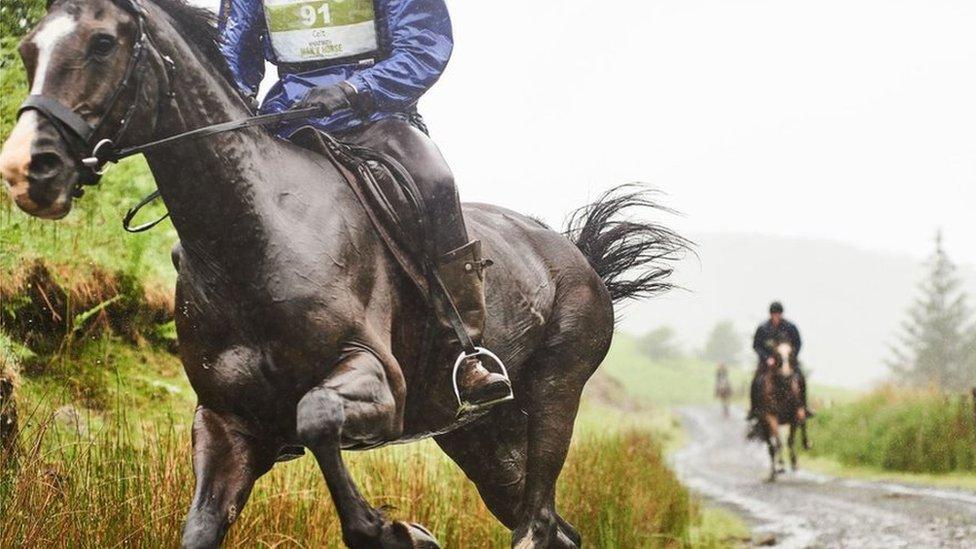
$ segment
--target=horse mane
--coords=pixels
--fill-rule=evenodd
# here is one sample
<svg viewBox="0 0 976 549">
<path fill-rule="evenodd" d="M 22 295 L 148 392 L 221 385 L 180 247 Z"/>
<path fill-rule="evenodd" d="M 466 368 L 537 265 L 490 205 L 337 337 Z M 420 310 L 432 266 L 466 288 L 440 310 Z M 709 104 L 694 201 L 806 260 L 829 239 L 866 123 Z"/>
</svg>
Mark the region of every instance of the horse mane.
<svg viewBox="0 0 976 549">
<path fill-rule="evenodd" d="M 208 9 L 192 5 L 185 0 L 149 0 L 171 17 L 177 27 L 177 31 L 203 54 L 205 58 L 215 65 L 220 75 L 237 90 L 236 84 L 225 57 L 220 48 L 220 36 L 217 24 L 217 15 Z"/>
</svg>

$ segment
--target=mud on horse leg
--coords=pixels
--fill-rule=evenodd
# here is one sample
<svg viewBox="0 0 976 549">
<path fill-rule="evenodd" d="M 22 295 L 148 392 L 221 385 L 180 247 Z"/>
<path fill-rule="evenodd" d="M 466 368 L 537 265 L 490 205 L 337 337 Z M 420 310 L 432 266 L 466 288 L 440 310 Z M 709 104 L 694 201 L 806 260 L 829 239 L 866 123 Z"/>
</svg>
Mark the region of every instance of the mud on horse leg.
<svg viewBox="0 0 976 549">
<path fill-rule="evenodd" d="M 345 358 L 324 382 L 307 393 L 298 404 L 296 428 L 299 439 L 314 455 L 322 472 L 341 521 L 343 540 L 348 547 L 356 548 L 437 548 L 437 543 L 428 531 L 418 525 L 388 520 L 365 500 L 348 472 L 341 455 L 341 445 L 344 441 L 366 444 L 395 439 L 400 433 L 400 416 L 382 364 L 373 354 L 358 350 Z"/>
<path fill-rule="evenodd" d="M 193 428 L 193 463 L 196 480 L 196 489 L 183 531 L 182 546 L 188 548 L 214 548 L 219 546 L 229 527 L 239 515 L 256 480 L 271 468 L 275 454 L 273 446 L 264 446 L 250 425 L 236 416 L 219 414 L 203 406 L 197 408 Z"/>
</svg>

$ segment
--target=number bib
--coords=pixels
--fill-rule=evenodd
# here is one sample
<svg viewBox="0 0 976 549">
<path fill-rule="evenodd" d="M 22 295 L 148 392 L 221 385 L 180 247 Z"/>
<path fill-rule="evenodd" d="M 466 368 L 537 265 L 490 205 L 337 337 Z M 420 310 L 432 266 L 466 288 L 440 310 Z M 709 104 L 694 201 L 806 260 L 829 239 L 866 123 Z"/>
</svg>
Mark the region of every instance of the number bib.
<svg viewBox="0 0 976 549">
<path fill-rule="evenodd" d="M 373 0 L 263 0 L 268 29 L 273 49 L 279 61 L 290 63 L 300 63 L 336 59 L 367 54 L 378 51 L 378 43 Z"/>
</svg>

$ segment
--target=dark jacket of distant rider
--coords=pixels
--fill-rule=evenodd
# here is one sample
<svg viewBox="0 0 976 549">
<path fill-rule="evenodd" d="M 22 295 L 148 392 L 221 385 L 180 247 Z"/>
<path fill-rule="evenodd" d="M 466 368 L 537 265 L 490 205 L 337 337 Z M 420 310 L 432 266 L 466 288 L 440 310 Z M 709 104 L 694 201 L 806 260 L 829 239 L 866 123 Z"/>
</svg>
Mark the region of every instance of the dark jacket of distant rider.
<svg viewBox="0 0 976 549">
<path fill-rule="evenodd" d="M 758 326 L 754 336 L 753 347 L 759 358 L 760 363 L 764 363 L 769 357 L 774 356 L 776 347 L 779 343 L 787 342 L 792 346 L 794 360 L 799 354 L 802 344 L 799 329 L 792 323 L 784 318 L 780 320 L 778 327 L 771 319 Z"/>
</svg>

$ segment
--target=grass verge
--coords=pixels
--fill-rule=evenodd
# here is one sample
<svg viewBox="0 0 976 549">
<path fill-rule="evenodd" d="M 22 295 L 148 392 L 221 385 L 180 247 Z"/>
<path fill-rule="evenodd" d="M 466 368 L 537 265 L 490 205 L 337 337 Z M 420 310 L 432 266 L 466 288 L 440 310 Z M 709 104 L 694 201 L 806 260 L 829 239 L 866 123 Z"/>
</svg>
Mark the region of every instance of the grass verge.
<svg viewBox="0 0 976 549">
<path fill-rule="evenodd" d="M 811 433 L 816 443 L 813 450 L 814 455 L 832 458 L 845 467 L 871 468 L 881 471 L 922 474 L 976 474 L 976 427 L 972 401 L 964 395 L 947 395 L 932 391 L 907 390 L 885 387 L 852 402 L 824 409 L 811 424 Z"/>
</svg>

